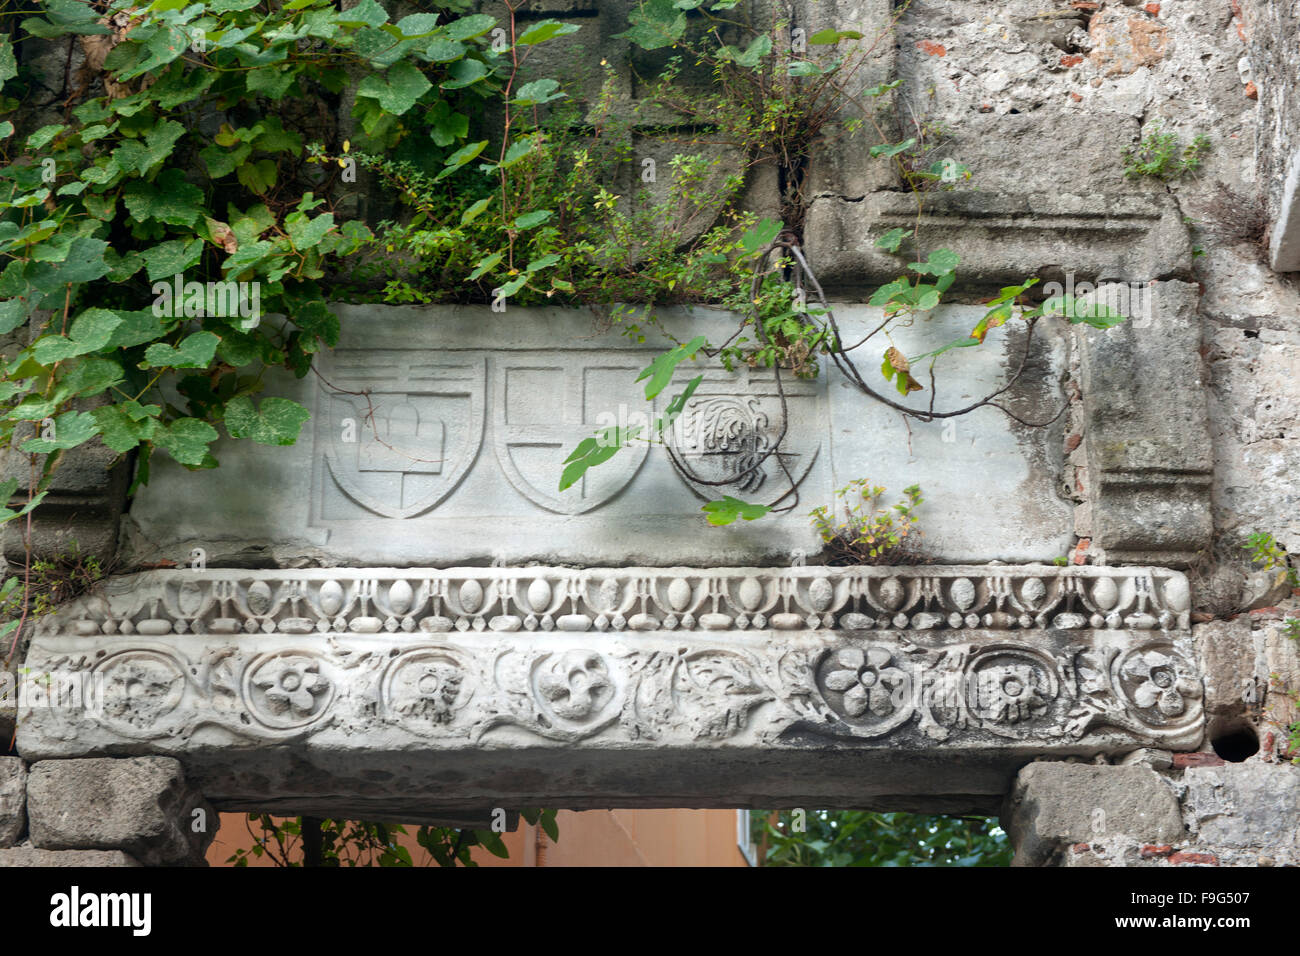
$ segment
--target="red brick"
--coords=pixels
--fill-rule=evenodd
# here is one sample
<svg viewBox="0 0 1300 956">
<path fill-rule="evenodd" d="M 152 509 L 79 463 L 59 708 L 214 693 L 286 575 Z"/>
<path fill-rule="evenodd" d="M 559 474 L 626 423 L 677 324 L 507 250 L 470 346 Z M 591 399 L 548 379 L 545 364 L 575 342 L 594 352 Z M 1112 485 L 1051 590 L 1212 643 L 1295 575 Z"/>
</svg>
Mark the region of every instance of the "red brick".
<svg viewBox="0 0 1300 956">
<path fill-rule="evenodd" d="M 1074 102 L 1081 102 L 1083 98 L 1082 95 L 1076 92 L 1071 92 L 1069 95 Z"/>
<path fill-rule="evenodd" d="M 945 56 L 947 51 L 944 45 L 928 40 L 923 40 L 916 43 L 916 46 L 924 52 L 930 55 L 941 57 Z"/>
<path fill-rule="evenodd" d="M 1157 2 L 1154 2 L 1145 4 L 1144 9 L 1147 13 L 1153 16 L 1157 16 L 1160 12 L 1161 4 Z"/>
<path fill-rule="evenodd" d="M 1222 758 L 1212 753 L 1200 752 L 1192 752 L 1188 753 L 1174 753 L 1171 764 L 1175 768 L 1182 768 L 1212 766 L 1222 766 L 1225 762 Z"/>
<path fill-rule="evenodd" d="M 1090 845 L 1087 843 L 1079 843 L 1072 845 L 1071 849 L 1075 854 L 1086 852 L 1090 849 Z"/>
<path fill-rule="evenodd" d="M 1215 615 L 1207 612 L 1193 612 L 1190 617 L 1191 622 L 1198 624 L 1208 623 L 1215 620 Z"/>
<path fill-rule="evenodd" d="M 1087 552 L 1091 544 L 1090 538 L 1084 538 L 1079 541 L 1074 554 L 1073 563 L 1077 565 L 1084 565 L 1087 560 Z"/>
<path fill-rule="evenodd" d="M 1251 99 L 1258 99 L 1258 90 L 1256 85 L 1253 81 L 1246 83 L 1245 90 L 1246 96 Z"/>
<path fill-rule="evenodd" d="M 1083 62 L 1084 57 L 1081 55 L 1062 55 L 1059 62 L 1062 67 L 1073 67 L 1078 65 Z"/>
<path fill-rule="evenodd" d="M 1173 853 L 1173 849 L 1171 845 L 1144 845 L 1141 849 L 1140 854 L 1142 858 L 1148 859 L 1168 856 Z"/>
<path fill-rule="evenodd" d="M 1172 865 L 1185 865 L 1198 864 L 1218 866 L 1220 861 L 1213 854 L 1178 851 L 1167 858 Z"/>
<path fill-rule="evenodd" d="M 1065 445 L 1065 449 L 1067 452 L 1071 452 L 1078 448 L 1082 440 L 1082 436 L 1076 433 L 1068 436 Z"/>
</svg>

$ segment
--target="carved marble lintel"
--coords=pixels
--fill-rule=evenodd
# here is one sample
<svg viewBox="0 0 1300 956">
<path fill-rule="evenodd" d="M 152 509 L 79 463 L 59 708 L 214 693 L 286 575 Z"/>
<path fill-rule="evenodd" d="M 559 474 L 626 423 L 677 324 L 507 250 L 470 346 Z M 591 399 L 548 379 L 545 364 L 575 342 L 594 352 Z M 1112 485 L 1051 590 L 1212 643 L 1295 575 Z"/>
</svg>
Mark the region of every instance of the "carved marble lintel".
<svg viewBox="0 0 1300 956">
<path fill-rule="evenodd" d="M 43 757 L 117 751 L 179 753 L 216 747 L 254 748 L 296 743 L 342 752 L 563 745 L 623 749 L 881 747 L 978 753 L 1008 747 L 1066 751 L 1195 747 L 1203 727 L 1201 682 L 1188 651 L 1186 577 L 1157 569 L 1000 567 L 978 568 L 604 569 L 520 568 L 153 572 L 115 580 L 44 621 L 29 648 L 18 739 L 25 755 Z"/>
</svg>

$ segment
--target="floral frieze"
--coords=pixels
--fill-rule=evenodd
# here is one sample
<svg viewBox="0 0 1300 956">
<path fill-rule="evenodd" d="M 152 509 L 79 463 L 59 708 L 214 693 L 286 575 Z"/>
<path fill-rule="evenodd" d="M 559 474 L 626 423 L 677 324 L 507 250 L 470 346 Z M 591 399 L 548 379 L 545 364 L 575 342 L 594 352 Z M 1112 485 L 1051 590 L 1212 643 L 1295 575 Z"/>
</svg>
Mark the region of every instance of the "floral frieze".
<svg viewBox="0 0 1300 956">
<path fill-rule="evenodd" d="M 1152 747 L 1194 748 L 1203 732 L 1202 687 L 1187 648 L 1187 587 L 1182 574 L 1158 570 L 995 566 L 988 568 L 599 569 L 524 568 L 510 569 L 153 572 L 117 580 L 45 620 L 30 645 L 26 665 L 35 683 L 21 711 L 19 736 L 26 754 L 54 756 L 123 750 L 181 754 L 196 746 L 254 747 L 302 742 L 328 750 L 470 750 L 514 745 L 673 748 L 849 746 L 983 751 L 1007 747 L 1074 754 Z"/>
</svg>

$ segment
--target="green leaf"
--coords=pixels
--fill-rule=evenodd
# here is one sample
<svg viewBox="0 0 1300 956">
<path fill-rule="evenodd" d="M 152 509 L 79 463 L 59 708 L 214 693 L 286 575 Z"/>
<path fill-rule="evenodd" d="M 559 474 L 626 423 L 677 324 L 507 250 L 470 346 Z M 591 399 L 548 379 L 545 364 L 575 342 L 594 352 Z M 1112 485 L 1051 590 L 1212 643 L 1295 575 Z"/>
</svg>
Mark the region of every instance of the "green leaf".
<svg viewBox="0 0 1300 956">
<path fill-rule="evenodd" d="M 30 314 L 31 310 L 27 300 L 20 298 L 10 298 L 0 302 L 0 335 L 7 334 L 26 322 Z"/>
<path fill-rule="evenodd" d="M 482 213 L 491 202 L 493 197 L 489 197 L 480 200 L 471 205 L 462 215 L 460 223 L 462 226 L 470 223 Z"/>
<path fill-rule="evenodd" d="M 526 84 L 519 88 L 512 102 L 521 106 L 541 104 L 547 103 L 557 99 L 564 98 L 567 94 L 559 90 L 560 83 L 553 79 L 548 78 L 534 81 Z"/>
<path fill-rule="evenodd" d="M 734 62 L 738 65 L 752 70 L 758 66 L 762 58 L 770 54 L 772 47 L 771 39 L 766 34 L 756 38 L 744 52 L 740 52 L 738 48 L 730 46 L 722 46 L 717 53 L 720 59 Z"/>
<path fill-rule="evenodd" d="M 476 143 L 469 144 L 454 152 L 445 162 L 446 168 L 435 177 L 434 182 L 438 181 L 452 174 L 482 153 L 483 149 L 488 145 L 488 141 L 481 141 Z"/>
<path fill-rule="evenodd" d="M 863 35 L 857 31 L 849 30 L 841 31 L 829 28 L 819 31 L 809 36 L 807 42 L 813 45 L 832 45 L 843 39 L 861 39 Z"/>
<path fill-rule="evenodd" d="M 388 14 L 376 0 L 363 0 L 359 4 L 338 14 L 338 22 L 346 26 L 366 26 L 377 28 L 388 21 Z"/>
<path fill-rule="evenodd" d="M 300 213 L 293 213 L 285 219 L 286 230 L 293 247 L 299 251 L 316 247 L 335 226 L 333 213 L 326 213 L 311 219 Z"/>
<path fill-rule="evenodd" d="M 502 261 L 504 257 L 502 253 L 494 253 L 482 259 L 468 277 L 469 281 L 475 281 L 492 269 Z"/>
<path fill-rule="evenodd" d="M 529 229 L 539 225 L 549 219 L 553 214 L 551 210 L 538 210 L 524 214 L 518 217 L 514 220 L 513 227 L 517 229 Z M 559 256 L 555 256 L 555 261 L 558 261 Z"/>
<path fill-rule="evenodd" d="M 879 144 L 870 148 L 869 152 L 872 157 L 877 157 L 881 156 L 892 157 L 913 147 L 916 143 L 916 138 L 910 138 L 898 144 Z"/>
<path fill-rule="evenodd" d="M 29 136 L 27 142 L 27 150 L 38 151 L 44 147 L 66 128 L 64 124 L 44 125 Z"/>
<path fill-rule="evenodd" d="M 283 69 L 280 65 L 272 64 L 249 71 L 246 75 L 245 84 L 249 93 L 260 93 L 272 100 L 280 100 L 287 93 L 297 74 L 291 69 Z"/>
<path fill-rule="evenodd" d="M 248 143 L 241 143 L 233 149 L 225 148 L 219 145 L 208 146 L 198 152 L 198 156 L 203 162 L 211 178 L 216 179 L 226 176 L 233 172 L 245 162 L 252 151 L 252 146 Z"/>
<path fill-rule="evenodd" d="M 183 272 L 198 262 L 203 251 L 204 241 L 198 237 L 190 240 L 179 239 L 169 240 L 144 250 L 141 254 L 144 258 L 146 265 L 146 272 L 150 282 L 172 277 Z"/>
<path fill-rule="evenodd" d="M 552 809 L 548 810 L 543 810 L 540 815 L 540 823 L 547 836 L 553 841 L 558 841 L 558 827 L 556 821 L 557 810 Z"/>
<path fill-rule="evenodd" d="M 522 160 L 532 152 L 538 143 L 536 137 L 523 137 L 510 145 L 500 165 L 503 169 L 510 168 Z"/>
<path fill-rule="evenodd" d="M 596 433 L 596 437 L 585 439 L 580 443 L 577 450 L 566 459 L 566 465 L 560 478 L 559 491 L 564 491 L 576 484 L 585 474 L 587 470 L 609 460 L 623 447 L 640 436 L 644 426 L 636 425 L 625 428 L 610 426 Z"/>
<path fill-rule="evenodd" d="M 44 335 L 30 347 L 34 361 L 47 366 L 66 359 L 98 351 L 106 346 L 113 331 L 122 321 L 113 311 L 93 307 L 80 314 L 73 322 L 66 337 L 59 335 Z"/>
<path fill-rule="evenodd" d="M 579 25 L 560 22 L 555 20 L 548 19 L 535 22 L 516 37 L 516 46 L 523 46 L 534 45 L 555 37 L 574 33 L 581 29 Z"/>
<path fill-rule="evenodd" d="M 645 397 L 652 400 L 669 384 L 678 365 L 692 358 L 706 343 L 708 339 L 704 336 L 697 337 L 658 356 L 638 375 L 636 382 L 649 378 L 645 388 Z"/>
<path fill-rule="evenodd" d="M 290 400 L 276 397 L 263 399 L 260 408 L 255 408 L 249 396 L 237 396 L 227 403 L 225 411 L 225 425 L 231 437 L 236 439 L 249 438 L 258 443 L 269 445 L 291 445 L 296 442 L 303 423 L 310 418 L 310 413 L 304 406 Z"/>
<path fill-rule="evenodd" d="M 116 362 L 96 356 L 85 356 L 60 380 L 60 386 L 68 391 L 71 396 L 97 396 L 123 380 L 124 374 L 122 367 Z"/>
<path fill-rule="evenodd" d="M 485 78 L 489 73 L 488 66 L 478 59 L 462 59 L 452 64 L 448 71 L 451 78 L 440 84 L 440 88 L 446 90 L 463 88 L 474 84 Z"/>
<path fill-rule="evenodd" d="M 490 830 L 475 830 L 474 832 L 479 844 L 490 853 L 500 858 L 508 858 L 509 852 L 500 835 Z"/>
<path fill-rule="evenodd" d="M 1053 296 L 1046 300 L 1041 307 L 1042 314 L 1047 315 L 1059 314 L 1067 318 L 1071 324 L 1085 324 L 1100 329 L 1106 329 L 1125 322 L 1128 316 L 1112 311 L 1103 303 L 1090 303 L 1069 295 Z"/>
<path fill-rule="evenodd" d="M 0 40 L 0 86 L 17 75 L 18 70 L 9 35 L 6 33 Z M 2 134 L 7 136 L 12 134 L 12 125 L 9 132 Z"/>
<path fill-rule="evenodd" d="M 623 33 L 614 35 L 613 39 L 626 39 L 642 49 L 650 51 L 672 46 L 682 38 L 686 30 L 686 15 L 674 6 L 673 0 L 645 0 L 629 13 L 630 28 Z"/>
<path fill-rule="evenodd" d="M 144 361 L 138 364 L 140 369 L 147 369 L 153 367 L 197 368 L 207 368 L 211 362 L 220 339 L 216 334 L 205 331 L 189 334 L 179 345 L 174 347 L 166 343 L 156 342 L 146 349 Z"/>
<path fill-rule="evenodd" d="M 496 18 L 486 14 L 474 14 L 458 18 L 447 25 L 446 33 L 452 40 L 461 41 L 467 40 L 484 34 L 497 23 Z"/>
<path fill-rule="evenodd" d="M 748 257 L 756 255 L 767 249 L 780 233 L 784 225 L 782 221 L 765 218 L 743 234 L 739 240 L 739 245 L 742 252 L 742 257 Z"/>
<path fill-rule="evenodd" d="M 66 257 L 58 263 L 38 262 L 29 265 L 25 274 L 26 281 L 37 290 L 56 299 L 61 309 L 66 285 L 90 282 L 107 274 L 111 268 L 103 259 L 108 246 L 107 241 L 78 235 L 68 247 Z"/>
<path fill-rule="evenodd" d="M 111 155 L 121 169 L 129 173 L 134 172 L 142 176 L 147 174 L 156 166 L 170 156 L 175 143 L 185 133 L 185 126 L 173 120 L 166 120 L 148 130 L 142 142 L 138 140 L 129 140 L 121 144 Z"/>
<path fill-rule="evenodd" d="M 706 513 L 708 524 L 715 526 L 723 526 L 731 524 L 738 519 L 749 521 L 762 517 L 771 511 L 771 506 L 748 503 L 730 496 L 726 496 L 722 499 L 708 502 L 700 509 Z"/>
<path fill-rule="evenodd" d="M 885 93 L 893 90 L 901 85 L 902 80 L 900 79 L 884 84 L 880 84 L 862 91 L 864 95 L 876 98 L 881 96 Z"/>
<path fill-rule="evenodd" d="M 122 193 L 124 203 L 132 218 L 140 222 L 155 219 L 170 225 L 191 226 L 202 212 L 203 196 L 202 191 L 186 181 L 181 170 L 169 168 L 160 173 L 154 183 L 135 181 L 128 183 Z"/>
<path fill-rule="evenodd" d="M 657 417 L 654 426 L 656 435 L 662 435 L 663 430 L 671 425 L 680 415 L 684 411 L 686 404 L 703 381 L 703 374 L 691 379 L 684 390 L 673 397 L 667 405 L 662 415 Z"/>
<path fill-rule="evenodd" d="M 960 256 L 946 248 L 932 251 L 924 264 L 915 262 L 909 264 L 909 268 L 919 273 L 938 276 L 944 275 L 953 271 L 960 262 Z"/>
<path fill-rule="evenodd" d="M 908 229 L 901 228 L 894 228 L 889 230 L 881 236 L 877 238 L 874 244 L 877 248 L 882 248 L 892 253 L 897 253 L 904 239 L 910 234 Z"/>
<path fill-rule="evenodd" d="M 439 100 L 426 115 L 430 128 L 430 135 L 435 144 L 441 147 L 445 147 L 458 140 L 466 137 L 468 133 L 468 118 L 465 114 L 457 112 L 453 113 L 446 100 Z"/>
<path fill-rule="evenodd" d="M 559 262 L 561 257 L 557 254 L 548 254 L 530 262 L 526 268 L 526 273 L 532 273 L 554 265 Z"/>
<path fill-rule="evenodd" d="M 401 115 L 407 112 L 423 94 L 432 88 L 432 84 L 422 72 L 409 62 L 402 61 L 392 65 L 384 78 L 371 73 L 363 79 L 357 89 L 357 96 L 374 98 L 386 112 L 395 115 Z M 460 61 L 464 63 L 479 61 Z"/>
<path fill-rule="evenodd" d="M 438 63 L 452 62 L 459 59 L 471 49 L 463 43 L 458 42 L 442 37 L 435 37 L 429 43 L 425 50 L 425 55 L 431 62 Z"/>
<path fill-rule="evenodd" d="M 150 441 L 159 425 L 156 417 L 161 410 L 157 405 L 142 406 L 134 400 L 129 399 L 124 402 L 98 407 L 91 412 L 97 422 L 101 439 L 105 445 L 115 452 L 122 454 L 136 447 L 143 441 Z"/>
<path fill-rule="evenodd" d="M 45 453 L 73 448 L 89 440 L 98 432 L 98 424 L 93 415 L 87 412 L 77 411 L 67 411 L 55 417 L 49 438 L 38 437 L 29 440 L 20 445 L 20 450 L 26 453 Z"/>
<path fill-rule="evenodd" d="M 161 318 L 155 315 L 152 309 L 125 312 L 119 310 L 114 313 L 122 321 L 113 331 L 104 348 L 108 350 L 124 349 L 154 341 L 164 336 L 167 330 Z"/>
<path fill-rule="evenodd" d="M 164 430 L 160 427 L 154 434 L 153 443 L 169 452 L 174 459 L 181 464 L 193 467 L 203 465 L 208 458 L 208 445 L 219 437 L 218 432 L 209 423 L 193 418 L 182 418 L 173 422 Z"/>
<path fill-rule="evenodd" d="M 265 193 L 277 182 L 277 168 L 275 162 L 269 159 L 262 159 L 252 163 L 245 163 L 237 167 L 236 174 L 238 181 L 251 191 L 260 195 Z"/>
</svg>

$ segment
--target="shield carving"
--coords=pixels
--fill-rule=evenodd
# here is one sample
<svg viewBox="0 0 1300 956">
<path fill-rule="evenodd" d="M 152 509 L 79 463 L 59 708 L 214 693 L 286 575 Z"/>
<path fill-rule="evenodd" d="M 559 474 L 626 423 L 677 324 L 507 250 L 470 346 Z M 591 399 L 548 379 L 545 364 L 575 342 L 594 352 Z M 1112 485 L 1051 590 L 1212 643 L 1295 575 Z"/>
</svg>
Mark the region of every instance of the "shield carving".
<svg viewBox="0 0 1300 956">
<path fill-rule="evenodd" d="M 617 496 L 630 483 L 646 459 L 649 444 L 639 440 L 620 450 L 612 459 L 589 470 L 576 484 L 563 492 L 557 491 L 566 458 L 581 441 L 608 425 L 644 425 L 642 435 L 647 434 L 653 408 L 635 381 L 645 360 L 629 352 L 531 352 L 527 358 L 494 360 L 494 388 L 493 444 L 503 471 L 514 487 L 532 502 L 554 513 L 576 515 L 595 509 Z"/>
<path fill-rule="evenodd" d="M 820 384 L 784 375 L 779 386 L 771 369 L 746 369 L 733 374 L 722 370 L 706 370 L 704 379 L 665 438 L 673 453 L 670 458 L 680 478 L 701 498 L 707 501 L 729 495 L 765 505 L 790 500 L 789 493 L 805 479 L 820 454 L 824 424 L 820 411 Z M 783 413 L 781 397 L 782 391 L 786 399 Z M 771 451 L 780 438 L 780 449 Z"/>
<path fill-rule="evenodd" d="M 348 499 L 379 516 L 408 519 L 433 509 L 459 485 L 476 458 L 482 443 L 485 421 L 486 359 L 448 360 L 445 353 L 428 351 L 400 352 L 343 350 L 334 353 L 327 384 L 321 382 L 321 414 L 317 418 L 317 447 L 322 449 L 326 476 Z"/>
</svg>

